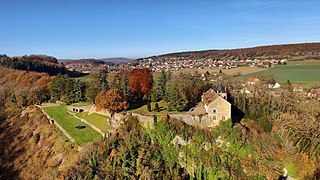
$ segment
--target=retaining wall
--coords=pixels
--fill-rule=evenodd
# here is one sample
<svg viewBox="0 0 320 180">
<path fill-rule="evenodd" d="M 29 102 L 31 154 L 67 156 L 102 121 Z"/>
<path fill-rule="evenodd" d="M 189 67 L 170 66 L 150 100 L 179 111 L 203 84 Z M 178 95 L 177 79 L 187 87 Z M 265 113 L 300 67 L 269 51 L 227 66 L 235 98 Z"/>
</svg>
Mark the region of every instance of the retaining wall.
<svg viewBox="0 0 320 180">
<path fill-rule="evenodd" d="M 84 106 L 67 106 L 68 111 L 73 112 L 78 112 L 76 113 L 85 112 L 89 112 L 91 106 L 86 106 L 88 105 Z"/>
<path fill-rule="evenodd" d="M 105 133 L 106 132 L 104 132 L 94 125 L 86 120 L 82 118 L 76 116 L 75 114 L 68 111 L 67 112 L 72 115 L 76 118 L 85 123 L 98 132 L 104 137 L 109 137 L 110 133 L 111 133 L 110 131 Z"/>
<path fill-rule="evenodd" d="M 182 114 L 169 114 L 169 117 L 185 122 L 185 123 L 193 126 L 197 126 L 201 128 L 209 127 L 211 126 L 210 122 L 210 118 L 209 116 L 205 114 L 206 115 L 200 115 Z"/>
<path fill-rule="evenodd" d="M 155 116 L 141 115 L 142 114 L 132 113 L 131 112 L 132 116 L 136 116 L 139 121 L 139 122 L 142 126 L 146 128 L 150 128 L 153 129 L 154 125 Z"/>
<path fill-rule="evenodd" d="M 57 126 L 70 141 L 75 143 L 80 147 L 74 138 L 72 137 L 71 136 L 67 131 L 63 128 L 53 119 L 43 110 L 41 106 L 37 105 L 35 106 L 38 107 L 46 117 L 49 121 L 50 124 L 53 124 Z"/>
</svg>

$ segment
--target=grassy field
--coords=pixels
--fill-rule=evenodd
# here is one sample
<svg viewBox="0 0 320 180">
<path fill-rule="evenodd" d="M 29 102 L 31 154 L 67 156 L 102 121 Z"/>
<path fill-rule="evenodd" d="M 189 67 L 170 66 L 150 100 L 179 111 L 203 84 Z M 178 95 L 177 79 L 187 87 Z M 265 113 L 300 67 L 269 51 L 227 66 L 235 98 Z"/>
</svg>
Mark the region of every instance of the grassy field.
<svg viewBox="0 0 320 180">
<path fill-rule="evenodd" d="M 151 102 L 151 107 L 152 111 L 150 112 L 148 111 L 147 106 L 148 105 L 144 105 L 140 107 L 130 110 L 129 111 L 129 112 L 143 114 L 167 114 L 172 113 L 170 114 L 176 113 L 180 113 L 176 111 L 167 111 L 167 107 L 168 107 L 166 102 L 162 101 L 159 102 L 157 102 L 159 106 L 159 112 L 156 112 L 155 110 L 155 106 L 156 102 Z"/>
<path fill-rule="evenodd" d="M 76 118 L 70 114 L 67 113 L 67 108 L 64 104 L 63 106 L 59 106 L 45 107 L 43 108 L 48 115 L 52 118 L 61 126 L 77 141 L 80 146 L 82 146 L 89 142 L 91 142 L 97 139 L 101 138 L 101 135 L 86 124 Z M 74 128 L 77 126 L 86 126 L 85 128 L 81 129 Z"/>
<path fill-rule="evenodd" d="M 93 125 L 97 127 L 104 132 L 108 132 L 108 130 L 113 130 L 113 128 L 107 124 L 109 119 L 109 117 L 105 116 L 95 113 L 93 113 L 89 115 L 88 114 L 87 112 L 80 112 L 82 113 L 78 113 L 75 115 L 86 120 L 93 124 Z"/>
<path fill-rule="evenodd" d="M 289 60 L 288 65 L 320 65 L 320 60 L 306 60 L 302 61 L 290 61 Z"/>
<path fill-rule="evenodd" d="M 292 61 L 290 62 L 286 65 L 278 65 L 273 68 L 258 72 L 240 76 L 235 78 L 235 79 L 240 80 L 245 80 L 251 77 L 261 77 L 272 76 L 278 81 L 281 83 L 285 83 L 288 79 L 293 84 L 302 84 L 306 86 L 308 88 L 315 84 L 320 84 L 320 61 L 316 61 L 312 60 L 313 61 Z"/>
</svg>

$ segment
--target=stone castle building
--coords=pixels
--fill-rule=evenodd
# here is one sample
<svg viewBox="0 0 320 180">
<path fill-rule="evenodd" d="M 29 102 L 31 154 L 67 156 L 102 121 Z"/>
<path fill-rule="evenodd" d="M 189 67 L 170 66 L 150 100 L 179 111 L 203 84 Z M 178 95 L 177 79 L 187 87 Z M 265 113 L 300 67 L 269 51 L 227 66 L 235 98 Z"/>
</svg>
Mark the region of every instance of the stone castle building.
<svg viewBox="0 0 320 180">
<path fill-rule="evenodd" d="M 204 104 L 204 107 L 210 119 L 210 125 L 213 126 L 218 125 L 220 121 L 223 121 L 231 118 L 231 105 L 227 100 L 227 92 L 225 88 L 219 83 L 215 89 L 210 89 L 202 95 L 202 100 Z"/>
</svg>

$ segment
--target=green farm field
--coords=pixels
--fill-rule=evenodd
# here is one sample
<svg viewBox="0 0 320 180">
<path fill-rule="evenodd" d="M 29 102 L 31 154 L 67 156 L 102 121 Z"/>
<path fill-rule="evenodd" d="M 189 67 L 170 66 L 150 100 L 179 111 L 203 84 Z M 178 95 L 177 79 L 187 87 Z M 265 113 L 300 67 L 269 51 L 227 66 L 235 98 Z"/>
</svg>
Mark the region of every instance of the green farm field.
<svg viewBox="0 0 320 180">
<path fill-rule="evenodd" d="M 67 107 L 64 105 L 61 106 L 43 107 L 44 111 L 52 118 L 62 127 L 75 139 L 80 146 L 82 146 L 89 142 L 93 142 L 96 139 L 100 139 L 101 135 L 93 129 L 86 124 L 76 118 L 70 114 L 67 113 Z M 81 129 L 74 128 L 77 126 L 85 126 L 85 128 Z"/>
<path fill-rule="evenodd" d="M 306 86 L 307 87 L 311 87 L 311 86 L 316 84 L 320 84 L 320 61 L 312 60 L 308 61 L 291 61 L 286 65 L 278 65 L 273 68 L 258 72 L 240 76 L 235 78 L 235 79 L 240 80 L 245 80 L 251 77 L 263 77 L 272 76 L 278 81 L 281 83 L 285 83 L 288 79 L 293 84 L 302 84 Z"/>
</svg>

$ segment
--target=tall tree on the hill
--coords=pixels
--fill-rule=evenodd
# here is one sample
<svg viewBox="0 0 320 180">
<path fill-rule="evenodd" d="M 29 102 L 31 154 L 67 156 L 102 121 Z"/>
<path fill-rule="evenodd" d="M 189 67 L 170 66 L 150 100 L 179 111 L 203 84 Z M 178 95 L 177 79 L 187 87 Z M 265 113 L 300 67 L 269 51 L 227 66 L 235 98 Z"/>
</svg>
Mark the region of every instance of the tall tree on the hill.
<svg viewBox="0 0 320 180">
<path fill-rule="evenodd" d="M 98 73 L 94 75 L 94 77 L 92 81 L 86 84 L 86 89 L 85 96 L 88 101 L 92 102 L 94 101 L 96 96 L 99 92 L 108 90 L 109 89 L 108 82 L 108 71 L 105 69 L 103 69 L 98 72 Z M 118 87 L 114 87 L 114 81 L 111 86 L 112 88 L 116 88 Z"/>
<path fill-rule="evenodd" d="M 170 75 L 166 75 L 168 74 L 164 71 L 162 71 L 158 79 L 157 80 L 157 96 L 161 97 L 163 100 L 166 94 L 166 86 L 167 82 L 170 77 Z"/>
<path fill-rule="evenodd" d="M 115 75 L 111 84 L 111 89 L 120 89 L 120 85 L 121 81 L 122 78 L 120 73 L 119 73 L 115 74 Z"/>
<path fill-rule="evenodd" d="M 86 89 L 85 96 L 87 100 L 87 101 L 92 102 L 94 102 L 95 98 L 99 92 L 99 86 L 98 88 L 97 83 L 93 82 L 88 83 L 86 85 Z"/>
<path fill-rule="evenodd" d="M 128 84 L 130 85 L 132 93 L 133 93 L 140 99 L 141 99 L 146 95 L 147 95 L 152 87 L 153 80 L 152 79 L 152 75 L 149 69 L 145 68 L 141 68 L 143 69 L 135 69 L 128 73 Z"/>
<path fill-rule="evenodd" d="M 68 104 L 77 102 L 83 100 L 84 100 L 84 96 L 85 88 L 84 84 L 79 80 L 76 80 L 71 78 L 67 75 L 62 75 L 58 74 L 52 81 L 51 86 L 51 97 L 55 100 L 60 100 L 64 101 Z"/>
<path fill-rule="evenodd" d="M 76 102 L 78 102 L 84 100 L 84 95 L 85 87 L 83 83 L 80 80 L 76 79 L 78 80 L 74 80 L 73 87 L 74 97 L 73 101 Z"/>
<path fill-rule="evenodd" d="M 67 82 L 65 90 L 66 94 L 62 100 L 66 102 L 68 104 L 70 104 L 76 101 L 74 101 L 75 97 L 75 93 L 73 87 L 74 89 L 74 83 L 75 83 L 74 79 L 70 79 L 70 77 Z"/>
<path fill-rule="evenodd" d="M 111 89 L 120 89 L 122 92 L 127 101 L 131 98 L 130 95 L 130 90 L 128 84 L 128 78 L 127 76 L 128 72 L 122 71 L 120 72 L 115 75 L 111 85 Z"/>
<path fill-rule="evenodd" d="M 122 78 L 122 79 L 121 83 L 120 88 L 123 92 L 124 97 L 127 99 L 129 98 L 130 94 L 130 90 L 128 86 L 128 78 L 126 73 L 123 73 Z"/>
<path fill-rule="evenodd" d="M 179 89 L 182 94 L 186 99 L 189 103 L 194 103 L 194 104 L 200 100 L 203 93 L 209 89 L 209 85 L 207 81 L 202 81 L 201 79 L 201 75 L 198 73 L 192 74 L 185 73 L 181 74 L 175 78 L 178 84 Z"/>
<path fill-rule="evenodd" d="M 64 96 L 66 95 L 66 88 L 70 78 L 66 75 L 63 75 L 59 74 L 54 78 L 53 79 L 51 85 L 51 97 L 57 100 L 59 100 Z"/>
<path fill-rule="evenodd" d="M 172 80 L 167 83 L 166 92 L 166 99 L 168 103 L 168 110 L 170 111 L 174 110 L 181 111 L 185 109 L 187 105 L 187 101 L 185 97 L 184 97 L 180 91 L 178 84 L 175 80 Z"/>
<path fill-rule="evenodd" d="M 101 90 L 101 91 L 105 91 L 109 89 L 108 82 L 108 71 L 105 69 L 103 69 L 99 71 L 97 75 L 98 82 L 100 86 Z"/>
</svg>

